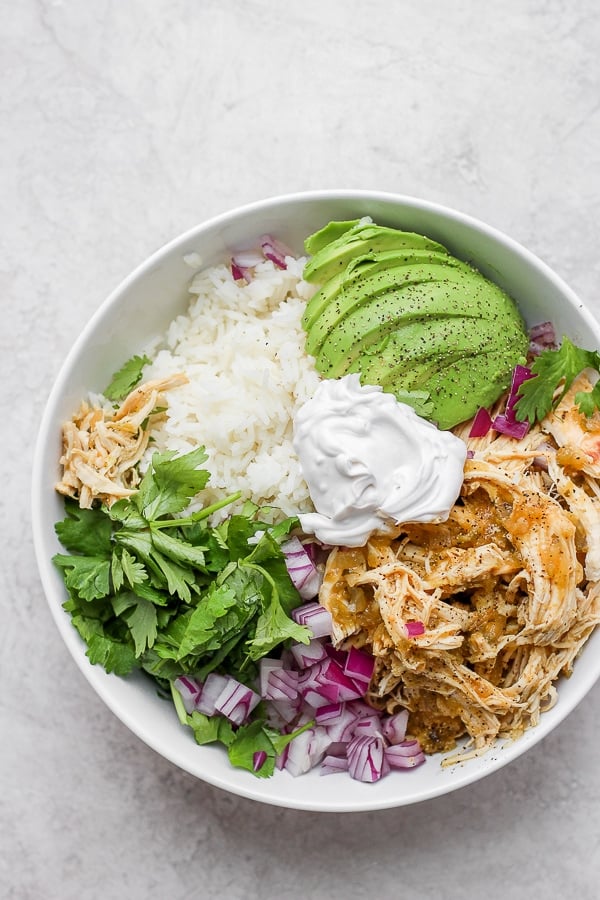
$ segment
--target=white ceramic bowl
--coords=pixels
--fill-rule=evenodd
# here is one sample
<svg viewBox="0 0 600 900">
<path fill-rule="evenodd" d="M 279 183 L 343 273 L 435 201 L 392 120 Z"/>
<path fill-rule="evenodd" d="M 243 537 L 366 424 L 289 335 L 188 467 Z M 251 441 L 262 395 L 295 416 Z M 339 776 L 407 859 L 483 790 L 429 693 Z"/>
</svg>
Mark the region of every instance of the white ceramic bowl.
<svg viewBox="0 0 600 900">
<path fill-rule="evenodd" d="M 54 533 L 54 523 L 63 517 L 62 499 L 52 489 L 58 475 L 61 423 L 70 417 L 87 390 L 100 390 L 123 361 L 142 349 L 152 337 L 162 333 L 171 319 L 186 307 L 190 269 L 183 256 L 197 252 L 207 266 L 227 258 L 232 250 L 251 246 L 260 235 L 270 232 L 301 254 L 305 237 L 331 220 L 371 215 L 376 222 L 426 234 L 447 246 L 456 255 L 470 261 L 514 296 L 529 324 L 550 318 L 558 331 L 585 347 L 600 346 L 600 327 L 576 296 L 546 265 L 519 244 L 485 224 L 447 208 L 403 196 L 361 191 L 329 191 L 289 195 L 252 204 L 201 224 L 169 243 L 136 269 L 99 308 L 71 350 L 50 395 L 42 421 L 35 456 L 33 478 L 33 530 L 39 569 L 50 608 L 66 645 L 86 678 L 105 703 L 136 735 L 168 760 L 195 776 L 238 795 L 281 806 L 322 811 L 357 811 L 402 806 L 447 793 L 477 780 L 510 762 L 542 739 L 575 708 L 600 675 L 600 632 L 594 634 L 577 662 L 573 676 L 559 685 L 559 703 L 543 715 L 540 724 L 514 743 L 500 743 L 483 757 L 443 770 L 435 756 L 416 770 L 394 773 L 373 785 L 359 783 L 344 775 L 321 777 L 316 770 L 297 779 L 281 771 L 268 780 L 231 767 L 221 747 L 196 745 L 190 730 L 180 726 L 173 705 L 158 698 L 149 679 L 139 675 L 119 679 L 88 663 L 83 644 L 61 606 L 66 596 L 63 581 L 50 560 L 60 548 Z"/>
</svg>

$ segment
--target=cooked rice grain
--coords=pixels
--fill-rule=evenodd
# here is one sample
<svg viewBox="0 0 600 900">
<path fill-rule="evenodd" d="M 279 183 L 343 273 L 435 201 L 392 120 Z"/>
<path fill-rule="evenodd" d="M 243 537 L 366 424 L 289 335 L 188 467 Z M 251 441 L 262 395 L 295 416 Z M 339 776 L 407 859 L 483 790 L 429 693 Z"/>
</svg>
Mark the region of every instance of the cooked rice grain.
<svg viewBox="0 0 600 900">
<path fill-rule="evenodd" d="M 311 509 L 311 503 L 292 443 L 293 418 L 298 407 L 313 395 L 320 379 L 304 347 L 305 335 L 301 325 L 302 313 L 315 288 L 301 279 L 305 260 L 288 258 L 287 270 L 279 270 L 270 260 L 258 265 L 251 283 L 236 282 L 225 264 L 195 274 L 189 288 L 194 297 L 187 315 L 177 317 L 170 325 L 164 343 L 153 351 L 154 362 L 145 368 L 144 379 L 161 378 L 176 372 L 185 372 L 190 383 L 168 393 L 168 409 L 161 425 L 152 432 L 152 443 L 143 464 L 156 449 L 183 453 L 203 444 L 209 457 L 206 466 L 211 474 L 209 485 L 200 497 L 203 506 L 237 490 L 257 504 L 278 506 L 286 516 Z"/>
</svg>

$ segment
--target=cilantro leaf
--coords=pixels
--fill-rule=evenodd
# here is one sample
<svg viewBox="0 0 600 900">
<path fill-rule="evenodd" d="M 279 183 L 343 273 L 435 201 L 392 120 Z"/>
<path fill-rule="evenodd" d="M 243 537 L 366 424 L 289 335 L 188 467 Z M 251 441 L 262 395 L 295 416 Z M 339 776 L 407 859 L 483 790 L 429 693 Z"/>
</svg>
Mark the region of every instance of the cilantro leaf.
<svg viewBox="0 0 600 900">
<path fill-rule="evenodd" d="M 248 642 L 248 654 L 251 660 L 257 660 L 266 655 L 274 648 L 283 642 L 289 639 L 299 643 L 309 644 L 310 638 L 310 631 L 304 626 L 299 625 L 285 613 L 277 596 L 273 596 L 270 601 L 265 607 L 257 619 L 254 636 Z"/>
<path fill-rule="evenodd" d="M 543 419 L 560 400 L 568 390 L 576 377 L 586 368 L 592 368 L 600 371 L 600 356 L 598 352 L 583 349 L 575 345 L 565 335 L 559 348 L 555 350 L 545 350 L 532 362 L 531 369 L 534 377 L 528 379 L 520 386 L 518 398 L 515 407 L 515 416 L 518 421 L 528 420 L 531 425 Z M 594 396 L 584 402 L 585 409 L 593 411 Z M 555 398 L 555 393 L 562 383 L 562 388 L 559 395 Z"/>
<path fill-rule="evenodd" d="M 55 524 L 54 528 L 60 542 L 67 550 L 89 556 L 99 556 L 111 554 L 111 525 L 109 521 L 100 509 L 83 509 L 75 502 L 71 500 L 65 500 L 65 509 L 67 516 L 64 520 Z"/>
<path fill-rule="evenodd" d="M 107 672 L 122 675 L 129 674 L 136 666 L 136 658 L 132 647 L 128 644 L 99 633 L 96 633 L 89 639 L 88 644 L 87 656 L 92 664 L 101 664 Z"/>
<path fill-rule="evenodd" d="M 84 600 L 92 600 L 106 597 L 110 591 L 110 562 L 102 558 L 72 555 L 54 554 L 53 563 L 62 569 L 65 583 L 69 591 L 74 593 Z"/>
<path fill-rule="evenodd" d="M 215 742 L 219 742 L 227 746 L 231 744 L 235 737 L 235 733 L 229 720 L 222 716 L 208 716 L 197 711 L 193 711 L 188 718 L 188 724 L 192 728 L 196 742 L 201 745 Z"/>
<path fill-rule="evenodd" d="M 575 394 L 575 402 L 578 406 L 580 412 L 588 417 L 592 416 L 600 407 L 600 381 L 598 381 L 591 391 L 580 391 Z"/>
<path fill-rule="evenodd" d="M 259 720 L 256 720 L 237 729 L 234 739 L 228 744 L 228 755 L 230 761 L 234 766 L 248 770 L 258 777 L 266 778 L 273 775 L 276 757 L 280 755 L 288 744 L 296 737 L 313 726 L 314 722 L 310 721 L 289 734 L 282 734 Z M 255 769 L 255 754 L 262 751 L 266 754 L 266 760 L 259 769 Z"/>
<path fill-rule="evenodd" d="M 108 400 L 117 401 L 124 399 L 141 380 L 143 368 L 152 361 L 146 356 L 135 355 L 124 363 L 124 365 L 113 375 L 110 383 L 104 391 L 104 395 Z"/>
<path fill-rule="evenodd" d="M 186 509 L 191 498 L 206 486 L 209 478 L 209 471 L 198 468 L 207 458 L 204 448 L 200 447 L 188 453 L 177 457 L 170 451 L 154 454 L 151 463 L 140 484 L 138 493 L 132 499 L 139 512 L 149 521 L 156 520 L 165 515 L 173 515 Z"/>
<path fill-rule="evenodd" d="M 128 623 L 135 647 L 135 656 L 140 657 L 146 649 L 152 647 L 157 635 L 157 614 L 154 605 L 149 601 L 136 595 L 133 610 L 129 612 L 126 618 Z"/>
</svg>

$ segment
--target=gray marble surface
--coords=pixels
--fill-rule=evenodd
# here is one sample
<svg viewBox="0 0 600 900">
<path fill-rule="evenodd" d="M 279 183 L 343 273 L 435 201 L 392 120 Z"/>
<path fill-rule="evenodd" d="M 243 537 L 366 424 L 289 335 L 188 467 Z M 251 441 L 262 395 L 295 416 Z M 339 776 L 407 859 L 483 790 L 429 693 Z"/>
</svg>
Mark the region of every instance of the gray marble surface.
<svg viewBox="0 0 600 900">
<path fill-rule="evenodd" d="M 51 383 L 82 326 L 112 288 L 152 250 L 198 221 L 246 201 L 298 190 L 334 187 L 374 188 L 411 194 L 459 208 L 507 232 L 544 258 L 599 315 L 600 123 L 600 8 L 595 0 L 510 0 L 492 5 L 473 0 L 410 2 L 212 0 L 1 0 L 0 156 L 1 418 L 7 449 L 0 497 L 2 540 L 0 575 L 0 897 L 18 900 L 94 900 L 98 898 L 363 898 L 576 898 L 587 900 L 600 896 L 599 684 L 551 736 L 515 763 L 466 790 L 409 808 L 364 814 L 322 815 L 263 806 L 225 794 L 182 773 L 134 738 L 93 693 L 71 660 L 48 613 L 30 542 L 30 468 L 37 425 Z"/>
</svg>

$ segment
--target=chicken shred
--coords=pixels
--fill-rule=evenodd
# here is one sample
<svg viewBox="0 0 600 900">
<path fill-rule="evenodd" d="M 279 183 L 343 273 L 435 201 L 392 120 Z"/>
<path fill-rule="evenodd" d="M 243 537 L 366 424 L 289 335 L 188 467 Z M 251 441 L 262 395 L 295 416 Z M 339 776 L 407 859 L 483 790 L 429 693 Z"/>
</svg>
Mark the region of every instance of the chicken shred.
<svg viewBox="0 0 600 900">
<path fill-rule="evenodd" d="M 188 379 L 184 374 L 175 374 L 166 378 L 147 381 L 133 389 L 116 410 L 107 406 L 83 401 L 73 419 L 63 424 L 63 448 L 60 463 L 63 468 L 62 477 L 55 487 L 59 493 L 77 500 L 81 508 L 90 508 L 96 499 L 110 507 L 117 500 L 132 496 L 140 480 L 137 464 L 147 448 L 150 431 L 161 414 L 160 407 L 164 402 L 163 393 L 187 383 Z"/>
<path fill-rule="evenodd" d="M 409 709 L 409 732 L 420 740 L 426 752 L 455 751 L 442 760 L 446 766 L 485 752 L 497 738 L 514 739 L 538 722 L 541 714 L 556 702 L 556 681 L 570 674 L 575 659 L 600 619 L 600 414 L 587 419 L 574 406 L 574 395 L 590 383 L 581 375 L 553 412 L 519 441 L 491 432 L 483 438 L 468 438 L 470 423 L 455 429 L 473 453 L 466 463 L 462 493 L 445 523 L 400 525 L 393 535 L 374 535 L 364 548 L 336 548 L 329 554 L 319 601 L 332 613 L 334 642 L 340 647 L 359 646 L 372 652 L 377 662 L 368 697 L 372 705 L 391 713 L 402 707 Z M 406 623 L 417 621 L 424 624 L 424 633 L 409 638 Z"/>
</svg>

